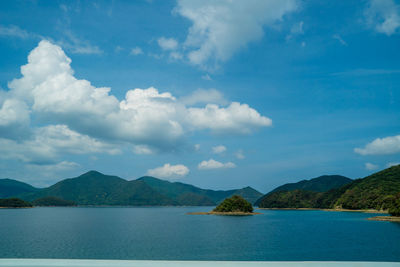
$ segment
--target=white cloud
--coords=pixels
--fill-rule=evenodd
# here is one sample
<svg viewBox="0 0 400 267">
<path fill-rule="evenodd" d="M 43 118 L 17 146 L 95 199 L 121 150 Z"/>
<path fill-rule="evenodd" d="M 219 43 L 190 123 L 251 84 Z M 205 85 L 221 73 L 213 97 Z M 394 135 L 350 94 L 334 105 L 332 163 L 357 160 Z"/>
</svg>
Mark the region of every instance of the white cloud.
<svg viewBox="0 0 400 267">
<path fill-rule="evenodd" d="M 4 138 L 0 138 L 0 158 L 5 159 L 15 159 L 26 163 L 43 164 L 48 164 L 53 163 L 60 155 L 70 154 L 107 153 L 112 155 L 120 153 L 120 150 L 111 144 L 108 144 L 92 138 L 86 135 L 82 135 L 76 132 L 71 130 L 65 125 L 50 125 L 43 127 L 33 129 L 30 138 L 20 141 L 16 141 Z"/>
<path fill-rule="evenodd" d="M 173 179 L 180 178 L 186 176 L 189 172 L 189 168 L 188 168 L 184 165 L 179 164 L 177 165 L 171 165 L 168 163 L 160 167 L 153 169 L 149 169 L 147 172 L 148 175 L 153 176 L 159 178 L 168 178 Z"/>
<path fill-rule="evenodd" d="M 195 144 L 194 147 L 195 151 L 199 151 L 201 147 L 201 145 L 199 144 Z"/>
<path fill-rule="evenodd" d="M 212 152 L 215 154 L 219 154 L 225 152 L 227 149 L 225 146 L 221 145 L 213 147 L 212 148 Z"/>
<path fill-rule="evenodd" d="M 176 50 L 178 47 L 178 42 L 173 38 L 168 38 L 162 37 L 157 40 L 158 45 L 164 50 Z"/>
<path fill-rule="evenodd" d="M 28 106 L 24 102 L 14 98 L 8 98 L 10 99 L 5 99 L 3 103 L 0 102 L 0 138 L 2 137 L 12 139 L 18 139 L 25 136 L 29 135 L 30 113 Z"/>
<path fill-rule="evenodd" d="M 390 162 L 386 164 L 386 167 L 389 168 L 395 166 L 400 165 L 400 162 Z"/>
<path fill-rule="evenodd" d="M 23 39 L 26 39 L 31 37 L 31 34 L 26 31 L 22 29 L 17 26 L 13 25 L 6 26 L 0 25 L 0 36 L 11 37 L 15 37 Z"/>
<path fill-rule="evenodd" d="M 259 40 L 263 37 L 265 26 L 272 26 L 277 22 L 281 21 L 285 15 L 296 10 L 298 5 L 296 0 L 272 0 L 268 1 L 262 0 L 233 1 L 227 0 L 216 1 L 210 0 L 199 1 L 179 0 L 174 12 L 188 19 L 192 22 L 188 35 L 184 43 L 185 49 L 189 49 L 188 58 L 192 64 L 207 68 L 211 66 L 211 69 L 220 62 L 228 60 L 235 52 L 244 47 L 249 43 Z"/>
<path fill-rule="evenodd" d="M 238 134 L 249 134 L 255 129 L 272 125 L 272 120 L 266 117 L 262 116 L 255 110 L 251 108 L 246 104 L 241 104 L 237 102 L 233 102 L 226 108 L 221 108 L 217 105 L 213 104 L 207 104 L 205 108 L 189 108 L 188 111 L 189 112 L 188 117 L 194 127 L 198 129 L 211 129 L 214 133 L 219 134 L 235 133 Z"/>
<path fill-rule="evenodd" d="M 239 159 L 245 159 L 245 156 L 242 150 L 238 150 L 235 154 L 236 158 Z"/>
<path fill-rule="evenodd" d="M 400 153 L 400 135 L 396 135 L 398 136 L 393 136 L 382 138 L 378 138 L 373 141 L 369 143 L 363 148 L 355 148 L 354 151 L 359 154 L 364 155 L 380 155 L 393 154 Z"/>
<path fill-rule="evenodd" d="M 187 96 L 181 98 L 180 101 L 186 105 L 191 105 L 208 103 L 226 105 L 228 102 L 224 97 L 222 93 L 219 91 L 215 89 L 197 89 L 191 94 Z"/>
<path fill-rule="evenodd" d="M 201 170 L 218 169 L 231 168 L 235 168 L 236 166 L 234 163 L 230 162 L 222 163 L 217 161 L 213 159 L 211 159 L 207 161 L 202 161 L 202 162 L 198 164 L 198 169 Z"/>
<path fill-rule="evenodd" d="M 9 82 L 9 92 L 0 94 L 0 127 L 11 129 L 13 125 L 28 125 L 30 114 L 34 115 L 36 119 L 43 124 L 56 124 L 63 125 L 72 131 L 88 137 L 109 142 L 130 143 L 138 147 L 132 150 L 144 154 L 144 147 L 152 151 L 175 150 L 178 145 L 182 143 L 186 132 L 200 130 L 210 130 L 215 133 L 224 134 L 248 134 L 259 128 L 271 125 L 271 120 L 261 115 L 255 110 L 247 105 L 234 102 L 225 107 L 214 104 L 208 104 L 204 107 L 192 107 L 188 104 L 207 102 L 222 102 L 223 96 L 215 90 L 207 91 L 198 91 L 184 101 L 178 100 L 169 92 L 160 92 L 155 88 L 127 90 L 125 98 L 121 102 L 111 93 L 111 89 L 106 87 L 96 88 L 88 80 L 81 80 L 74 77 L 74 72 L 70 65 L 71 61 L 60 47 L 47 41 L 41 41 L 38 46 L 28 55 L 28 64 L 21 67 L 22 77 Z M 8 114 L 15 114 L 14 117 Z"/>
<path fill-rule="evenodd" d="M 365 163 L 365 168 L 368 170 L 377 170 L 379 167 L 380 166 L 370 163 Z"/>
<path fill-rule="evenodd" d="M 400 6 L 396 4 L 393 0 L 370 0 L 368 5 L 364 12 L 365 18 L 366 18 L 366 22 L 368 26 L 374 28 L 377 32 L 385 34 L 389 36 L 393 34 L 398 33 L 400 28 Z"/>
<path fill-rule="evenodd" d="M 143 52 L 141 48 L 139 47 L 134 47 L 136 48 L 132 48 L 130 52 L 130 55 L 139 55 L 143 54 Z"/>
</svg>

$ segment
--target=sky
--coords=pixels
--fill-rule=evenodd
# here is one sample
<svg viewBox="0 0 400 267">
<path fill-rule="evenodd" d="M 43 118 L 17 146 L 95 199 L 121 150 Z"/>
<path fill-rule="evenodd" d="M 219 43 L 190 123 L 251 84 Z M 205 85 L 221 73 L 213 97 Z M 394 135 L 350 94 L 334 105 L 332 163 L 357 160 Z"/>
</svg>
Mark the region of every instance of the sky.
<svg viewBox="0 0 400 267">
<path fill-rule="evenodd" d="M 356 179 L 400 163 L 400 1 L 389 0 L 309 1 L 304 0 L 192 1 L 139 0 L 135 1 L 0 1 L 0 177 L 16 179 L 40 187 L 49 186 L 65 178 L 74 177 L 92 169 L 131 180 L 146 175 L 212 189 L 230 189 L 251 186 L 264 193 L 280 185 L 329 174 L 338 174 Z"/>
</svg>

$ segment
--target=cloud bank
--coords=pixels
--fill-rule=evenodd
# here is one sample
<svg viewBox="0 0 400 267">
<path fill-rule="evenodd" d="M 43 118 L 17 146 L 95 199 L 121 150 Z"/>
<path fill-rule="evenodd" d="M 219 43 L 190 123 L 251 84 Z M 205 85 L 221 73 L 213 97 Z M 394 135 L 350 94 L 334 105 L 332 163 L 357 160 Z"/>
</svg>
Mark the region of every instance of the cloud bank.
<svg viewBox="0 0 400 267">
<path fill-rule="evenodd" d="M 185 0 L 179 0 L 173 12 L 180 15 L 191 21 L 192 25 L 189 29 L 189 32 L 183 45 L 188 50 L 187 57 L 190 63 L 205 68 L 213 68 L 220 62 L 226 61 L 235 53 L 249 43 L 259 40 L 263 37 L 265 26 L 272 26 L 276 23 L 282 20 L 285 15 L 298 9 L 298 2 L 295 0 L 255 0 L 239 1 L 221 0 L 217 1 L 211 0 L 197 1 Z"/>
<path fill-rule="evenodd" d="M 189 168 L 188 168 L 184 165 L 179 164 L 177 165 L 171 165 L 168 163 L 160 167 L 153 169 L 148 170 L 147 173 L 148 175 L 157 177 L 158 178 L 163 178 L 176 179 L 181 178 L 185 176 L 189 173 Z"/>
<path fill-rule="evenodd" d="M 8 91 L 0 91 L 0 140 L 1 144 L 0 153 L 29 162 L 34 161 L 35 155 L 41 158 L 43 153 L 51 157 L 62 152 L 73 153 L 117 153 L 119 144 L 129 144 L 136 154 L 149 154 L 160 151 L 174 151 L 184 142 L 187 133 L 197 131 L 207 131 L 214 134 L 249 134 L 263 127 L 271 126 L 272 121 L 247 105 L 235 102 L 222 106 L 213 103 L 194 107 L 188 104 L 202 103 L 206 100 L 202 93 L 194 94 L 185 102 L 178 99 L 169 92 L 162 92 L 152 87 L 145 89 L 136 88 L 127 91 L 124 99 L 120 101 L 113 95 L 109 87 L 95 87 L 87 80 L 77 79 L 71 66 L 71 60 L 58 45 L 44 40 L 28 55 L 28 63 L 20 68 L 22 77 L 10 81 Z M 3 153 L 11 148 L 22 153 Z M 213 92 L 215 99 L 221 100 L 220 94 Z"/>
</svg>

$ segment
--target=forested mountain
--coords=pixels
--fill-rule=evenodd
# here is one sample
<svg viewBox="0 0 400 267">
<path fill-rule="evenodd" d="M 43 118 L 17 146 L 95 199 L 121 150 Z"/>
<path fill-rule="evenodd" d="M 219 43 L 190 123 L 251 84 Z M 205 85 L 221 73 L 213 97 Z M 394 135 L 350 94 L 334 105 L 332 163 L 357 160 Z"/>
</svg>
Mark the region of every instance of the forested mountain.
<svg viewBox="0 0 400 267">
<path fill-rule="evenodd" d="M 393 206 L 396 201 L 394 197 L 400 193 L 400 165 L 397 165 L 371 175 L 364 178 L 355 180 L 338 188 L 332 189 L 326 192 L 319 192 L 299 189 L 284 191 L 273 191 L 267 194 L 258 200 L 256 204 L 262 208 L 334 208 L 357 209 L 367 209 L 386 210 Z"/>
<path fill-rule="evenodd" d="M 21 182 L 16 180 L 8 179 L 0 179 L 0 198 L 9 198 L 9 197 L 24 193 L 30 192 L 34 192 L 38 190 L 40 190 L 26 183 Z"/>
<path fill-rule="evenodd" d="M 56 197 L 59 201 L 63 200 L 70 201 L 79 205 L 113 205 L 154 206 L 174 205 L 195 206 L 211 206 L 216 205 L 225 198 L 236 194 L 241 196 L 253 203 L 257 199 L 263 195 L 261 193 L 249 187 L 237 190 L 219 191 L 202 189 L 191 185 L 178 182 L 171 182 L 147 176 L 136 180 L 128 181 L 116 176 L 105 175 L 96 171 L 90 171 L 78 177 L 63 180 L 47 188 L 15 193 L 10 196 L 16 196 L 28 201 L 34 201 L 38 199 L 50 199 L 47 197 Z"/>
</svg>

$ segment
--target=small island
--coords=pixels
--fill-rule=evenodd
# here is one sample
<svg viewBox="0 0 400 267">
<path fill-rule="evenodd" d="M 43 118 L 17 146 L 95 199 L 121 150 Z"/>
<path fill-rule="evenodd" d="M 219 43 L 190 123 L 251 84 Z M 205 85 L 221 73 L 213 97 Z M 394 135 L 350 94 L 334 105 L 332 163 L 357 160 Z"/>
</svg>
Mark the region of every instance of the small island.
<svg viewBox="0 0 400 267">
<path fill-rule="evenodd" d="M 255 213 L 253 212 L 253 208 L 250 202 L 249 202 L 242 197 L 237 195 L 235 195 L 231 197 L 226 199 L 222 202 L 214 209 L 210 212 L 197 212 L 187 213 L 190 215 L 218 215 L 239 216 L 245 216 L 249 215 L 260 214 L 261 213 Z"/>
</svg>

